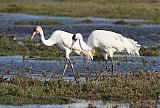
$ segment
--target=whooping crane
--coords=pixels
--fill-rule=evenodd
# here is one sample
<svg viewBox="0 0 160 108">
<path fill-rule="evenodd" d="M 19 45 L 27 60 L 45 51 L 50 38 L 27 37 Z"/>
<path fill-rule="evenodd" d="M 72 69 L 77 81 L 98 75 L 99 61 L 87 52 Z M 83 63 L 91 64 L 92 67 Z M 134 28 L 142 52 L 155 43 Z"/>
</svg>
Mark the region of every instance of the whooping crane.
<svg viewBox="0 0 160 108">
<path fill-rule="evenodd" d="M 65 51 L 66 63 L 64 68 L 63 75 L 64 75 L 66 70 L 68 66 L 68 60 L 74 74 L 75 75 L 74 69 L 73 66 L 72 61 L 71 61 L 69 56 L 71 52 L 74 52 L 78 54 L 82 54 L 88 58 L 89 59 L 94 56 L 89 54 L 91 54 L 90 48 L 89 50 L 89 46 L 88 48 L 87 45 L 83 40 L 83 38 L 81 34 L 80 33 L 74 34 L 69 33 L 64 31 L 58 30 L 54 31 L 50 37 L 48 38 L 50 39 L 45 40 L 44 35 L 44 33 L 41 27 L 39 26 L 35 27 L 31 38 L 31 41 L 35 35 L 39 33 L 41 37 L 42 42 L 47 46 L 52 46 L 56 44 L 61 50 Z M 76 39 L 78 40 L 75 39 L 74 39 L 75 35 L 78 38 Z M 76 41 L 79 40 L 79 41 L 80 42 Z M 73 39 L 72 41 L 72 37 Z M 74 40 L 74 43 L 73 41 L 73 40 Z M 82 47 L 84 48 L 81 48 Z"/>
<path fill-rule="evenodd" d="M 113 67 L 114 69 L 113 62 L 113 56 L 114 52 L 127 52 L 128 54 L 139 55 L 140 45 L 135 41 L 129 38 L 124 37 L 120 34 L 114 32 L 103 30 L 96 30 L 92 32 L 88 38 L 87 44 L 91 49 L 98 48 L 102 51 L 102 55 L 103 55 L 105 59 L 107 64 L 107 60 L 109 56 L 111 58 L 112 66 L 112 77 L 113 75 Z M 106 68 L 108 68 L 107 65 L 106 66 Z"/>
</svg>

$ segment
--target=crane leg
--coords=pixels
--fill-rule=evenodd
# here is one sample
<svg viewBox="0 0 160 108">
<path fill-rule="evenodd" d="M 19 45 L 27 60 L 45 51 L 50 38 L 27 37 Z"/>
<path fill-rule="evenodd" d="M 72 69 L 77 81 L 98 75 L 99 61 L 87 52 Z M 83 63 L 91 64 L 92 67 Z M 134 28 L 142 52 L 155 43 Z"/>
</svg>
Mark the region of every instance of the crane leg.
<svg viewBox="0 0 160 108">
<path fill-rule="evenodd" d="M 66 63 L 64 68 L 63 75 L 63 77 L 65 73 L 68 66 L 67 60 L 66 59 Z"/>
<path fill-rule="evenodd" d="M 83 56 L 83 60 L 84 64 L 83 62 L 83 67 L 85 67 L 86 61 L 85 56 Z"/>
<path fill-rule="evenodd" d="M 113 58 L 111 57 L 112 68 L 112 72 L 111 77 L 115 76 L 114 75 L 113 70 L 114 72 L 114 67 Z"/>
<path fill-rule="evenodd" d="M 109 69 L 108 63 L 106 59 L 105 63 L 106 61 L 106 71 L 102 72 L 95 80 L 99 79 L 100 77 L 106 73 Z"/>
<path fill-rule="evenodd" d="M 74 75 L 75 77 L 75 81 L 77 81 L 77 73 L 75 73 L 73 66 L 73 64 L 71 60 L 69 59 L 68 59 L 71 67 Z"/>
<path fill-rule="evenodd" d="M 72 71 L 74 74 L 75 76 L 75 73 L 72 62 L 69 58 L 68 60 L 70 65 L 72 69 Z"/>
<path fill-rule="evenodd" d="M 109 69 L 107 60 L 105 61 L 106 63 L 106 70 L 108 70 Z"/>
<path fill-rule="evenodd" d="M 69 62 L 69 63 L 72 69 L 73 73 L 75 77 L 75 80 L 77 80 L 77 75 L 76 75 L 74 70 L 72 61 L 69 59 L 67 59 L 66 62 L 63 73 L 63 77 L 65 73 L 68 66 L 68 60 Z"/>
</svg>

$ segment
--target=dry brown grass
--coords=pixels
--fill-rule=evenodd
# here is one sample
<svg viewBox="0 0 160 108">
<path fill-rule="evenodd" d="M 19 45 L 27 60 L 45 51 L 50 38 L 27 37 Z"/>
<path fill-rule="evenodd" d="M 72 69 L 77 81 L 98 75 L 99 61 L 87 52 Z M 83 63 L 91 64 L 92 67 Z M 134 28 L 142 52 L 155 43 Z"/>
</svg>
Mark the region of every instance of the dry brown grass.
<svg viewBox="0 0 160 108">
<path fill-rule="evenodd" d="M 139 19 L 143 19 L 154 22 L 160 22 L 160 1 L 158 0 L 144 0 L 142 1 L 136 0 L 110 0 L 66 0 L 59 1 L 55 0 L 51 0 L 48 2 L 44 2 L 43 0 L 40 2 L 35 2 L 37 1 L 32 2 L 28 2 L 27 0 L 24 1 L 16 0 L 11 1 L 7 0 L 0 0 L 0 12 L 15 12 L 35 14 L 49 15 L 58 16 L 63 16 L 80 17 L 84 17 L 89 16 L 96 17 L 115 18 L 124 18 Z"/>
</svg>

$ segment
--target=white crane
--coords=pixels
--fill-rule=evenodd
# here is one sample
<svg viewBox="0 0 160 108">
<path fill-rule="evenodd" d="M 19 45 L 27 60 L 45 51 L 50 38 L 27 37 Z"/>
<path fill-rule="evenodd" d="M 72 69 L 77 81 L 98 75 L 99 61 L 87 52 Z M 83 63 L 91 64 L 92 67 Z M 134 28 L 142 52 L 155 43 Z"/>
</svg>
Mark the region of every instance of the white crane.
<svg viewBox="0 0 160 108">
<path fill-rule="evenodd" d="M 44 33 L 41 27 L 39 26 L 38 26 L 34 29 L 31 39 L 32 40 L 35 35 L 39 33 L 41 37 L 42 42 L 47 46 L 52 46 L 56 44 L 61 50 L 65 51 L 65 57 L 67 58 L 63 73 L 64 76 L 66 70 L 68 66 L 68 60 L 74 74 L 75 76 L 75 74 L 72 62 L 71 61 L 69 56 L 71 52 L 74 52 L 78 54 L 82 54 L 86 56 L 89 60 L 89 58 L 93 59 L 94 58 L 90 58 L 94 56 L 89 54 L 92 54 L 91 51 L 87 45 L 83 40 L 83 38 L 81 34 L 80 33 L 74 34 L 69 33 L 64 31 L 58 30 L 54 31 L 50 37 L 48 38 L 50 39 L 45 40 L 44 35 Z M 76 39 L 74 38 L 77 37 Z M 78 40 L 80 41 L 77 41 Z"/>
<path fill-rule="evenodd" d="M 129 38 L 124 37 L 120 34 L 114 32 L 103 30 L 96 30 L 92 32 L 88 38 L 87 44 L 91 49 L 98 48 L 101 50 L 105 60 L 106 60 L 106 64 L 107 62 L 108 57 L 112 58 L 111 59 L 112 65 L 112 77 L 113 75 L 113 67 L 114 69 L 113 62 L 113 56 L 114 52 L 126 52 L 130 54 L 137 55 L 139 55 L 140 45 L 135 41 Z M 106 68 L 108 68 L 107 65 Z"/>
</svg>

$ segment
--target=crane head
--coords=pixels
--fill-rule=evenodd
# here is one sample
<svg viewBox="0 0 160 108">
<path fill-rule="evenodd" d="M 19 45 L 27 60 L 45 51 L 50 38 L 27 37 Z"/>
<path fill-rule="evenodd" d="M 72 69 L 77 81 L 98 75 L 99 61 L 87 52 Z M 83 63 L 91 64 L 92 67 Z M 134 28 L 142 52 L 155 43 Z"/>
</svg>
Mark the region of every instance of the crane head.
<svg viewBox="0 0 160 108">
<path fill-rule="evenodd" d="M 86 51 L 82 51 L 83 55 L 84 53 L 85 58 L 93 60 L 93 56 L 94 57 L 96 53 L 95 49 L 91 49 L 93 50 Z"/>
<path fill-rule="evenodd" d="M 41 26 L 38 26 L 33 29 L 33 33 L 31 39 L 32 40 L 36 34 L 40 33 L 42 30 Z"/>
</svg>

